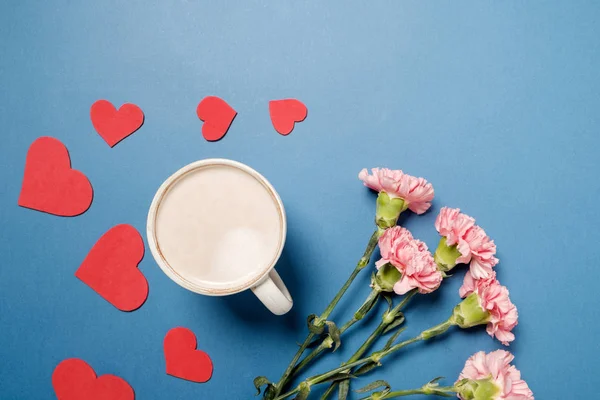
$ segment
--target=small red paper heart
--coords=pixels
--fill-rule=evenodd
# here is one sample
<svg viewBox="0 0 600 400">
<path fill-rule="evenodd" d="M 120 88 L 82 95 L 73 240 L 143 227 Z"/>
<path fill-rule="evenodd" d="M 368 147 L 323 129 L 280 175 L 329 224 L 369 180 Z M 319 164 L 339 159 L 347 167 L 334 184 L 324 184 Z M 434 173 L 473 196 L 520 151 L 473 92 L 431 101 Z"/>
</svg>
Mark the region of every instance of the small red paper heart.
<svg viewBox="0 0 600 400">
<path fill-rule="evenodd" d="M 118 110 L 108 100 L 97 100 L 91 107 L 90 114 L 92 123 L 95 129 L 99 134 L 111 148 L 125 138 L 132 134 L 140 128 L 144 121 L 144 115 L 141 109 L 136 105 L 128 103 L 121 106 Z"/>
<path fill-rule="evenodd" d="M 50 137 L 40 137 L 33 142 L 29 148 L 26 158 L 24 177 L 18 202 L 19 206 L 60 216 L 77 216 L 88 210 L 93 200 L 93 189 L 87 177 L 81 172 L 71 168 L 71 161 L 67 148 L 57 139 Z"/>
<path fill-rule="evenodd" d="M 283 99 L 281 100 L 274 100 L 269 102 L 269 110 L 272 123 L 276 131 L 282 135 L 287 135 L 293 131 L 296 122 L 302 122 L 307 116 L 307 108 L 303 103 L 296 99 Z"/>
<path fill-rule="evenodd" d="M 126 381 L 119 377 L 108 374 L 98 377 L 93 369 L 84 360 L 74 358 L 67 359 L 58 364 L 52 375 L 52 384 L 58 400 L 133 400 L 135 396 L 133 389 Z"/>
<path fill-rule="evenodd" d="M 166 362 L 166 374 L 186 380 L 201 383 L 208 381 L 212 377 L 213 369 L 213 365 L 209 356 L 204 351 L 197 350 L 197 342 L 195 334 L 189 329 L 181 327 L 177 327 L 170 330 L 164 338 L 164 351 Z"/>
<path fill-rule="evenodd" d="M 227 103 L 219 97 L 213 96 L 207 96 L 198 104 L 196 112 L 200 120 L 204 121 L 202 128 L 202 133 L 204 138 L 209 141 L 216 141 L 221 139 L 227 132 L 237 114 L 237 112 Z"/>
<path fill-rule="evenodd" d="M 122 224 L 110 229 L 97 241 L 74 275 L 85 283 L 111 304 L 121 311 L 133 311 L 142 306 L 148 295 L 148 282 L 138 267 L 144 255 L 144 245 L 142 237 L 132 225 Z"/>
</svg>

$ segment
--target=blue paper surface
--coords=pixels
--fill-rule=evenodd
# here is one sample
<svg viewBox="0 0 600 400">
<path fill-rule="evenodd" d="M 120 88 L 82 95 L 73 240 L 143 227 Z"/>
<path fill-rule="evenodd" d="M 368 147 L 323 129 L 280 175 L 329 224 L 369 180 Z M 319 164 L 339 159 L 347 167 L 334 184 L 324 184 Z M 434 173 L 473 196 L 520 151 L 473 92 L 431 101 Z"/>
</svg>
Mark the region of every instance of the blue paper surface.
<svg viewBox="0 0 600 400">
<path fill-rule="evenodd" d="M 251 399 L 254 393 L 252 379 L 259 374 L 277 380 L 305 334 L 304 320 L 309 313 L 320 313 L 359 259 L 373 227 L 375 197 L 356 178 L 361 167 L 387 166 L 429 179 L 437 190 L 434 205 L 428 215 L 404 215 L 400 222 L 434 249 L 439 239 L 432 224 L 441 206 L 459 207 L 474 217 L 498 244 L 498 277 L 508 288 L 521 316 L 514 343 L 515 363 L 539 399 L 596 398 L 600 351 L 598 293 L 600 162 L 600 6 L 594 1 L 476 1 L 286 2 L 264 1 L 5 1 L 0 4 L 0 255 L 0 399 L 52 399 L 51 373 L 60 360 L 74 356 L 86 360 L 99 374 L 114 373 L 131 383 L 139 399 Z M 223 299 L 198 296 L 179 287 L 162 273 L 148 251 L 140 267 L 150 283 L 150 295 L 144 307 L 132 313 L 119 312 L 73 275 L 99 236 L 115 224 L 129 223 L 144 233 L 147 210 L 158 186 L 174 171 L 193 160 L 220 156 L 245 162 L 265 175 L 281 194 L 289 217 L 288 241 L 278 268 L 295 298 L 294 310 L 282 318 L 270 314 L 249 292 Z M 70 149 L 73 166 L 88 175 L 96 194 L 90 210 L 78 218 L 61 218 L 17 207 L 26 151 L 37 136 L 56 136 Z M 503 347 L 480 328 L 464 332 L 455 330 L 440 339 L 408 348 L 355 385 L 385 378 L 397 389 L 414 388 L 441 374 L 453 383 L 471 353 Z M 213 358 L 215 369 L 211 382 L 196 384 L 166 376 L 161 342 L 168 329 L 182 325 L 195 331 L 200 347 Z M 131 101 L 144 109 L 144 127 L 111 149 L 94 130 L 89 118 L 90 104 L 103 97 L 118 105 Z M 419 299 L 407 309 L 407 337 L 444 319 L 456 303 L 464 269 L 433 295 Z M 225 139 L 212 144 L 203 139 L 195 108 L 204 95 L 219 95 L 239 112 Z M 301 99 L 309 108 L 308 117 L 286 138 L 275 132 L 269 119 L 268 100 L 291 97 Z M 377 323 L 378 315 L 344 338 L 343 348 L 309 371 L 318 372 L 343 362 Z M 368 271 L 364 271 L 334 314 L 335 321 L 344 322 L 367 295 Z"/>
</svg>

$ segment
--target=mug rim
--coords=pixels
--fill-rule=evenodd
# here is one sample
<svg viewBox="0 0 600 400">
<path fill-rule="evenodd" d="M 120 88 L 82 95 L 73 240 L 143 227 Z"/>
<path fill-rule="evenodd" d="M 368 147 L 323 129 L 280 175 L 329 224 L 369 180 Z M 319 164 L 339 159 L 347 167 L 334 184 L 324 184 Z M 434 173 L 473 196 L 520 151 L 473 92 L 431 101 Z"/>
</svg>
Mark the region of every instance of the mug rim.
<svg viewBox="0 0 600 400">
<path fill-rule="evenodd" d="M 196 293 L 213 296 L 221 296 L 239 293 L 252 287 L 263 280 L 275 266 L 281 256 L 287 235 L 287 220 L 284 205 L 279 195 L 270 182 L 261 174 L 249 166 L 237 161 L 221 158 L 210 158 L 195 161 L 184 166 L 168 177 L 161 185 L 154 196 L 148 212 L 146 232 L 148 243 L 153 257 L 159 266 L 169 278 L 182 287 Z M 278 248 L 273 258 L 260 273 L 243 283 L 231 287 L 223 288 L 204 286 L 190 281 L 177 272 L 167 261 L 160 249 L 156 235 L 156 219 L 161 204 L 169 190 L 179 179 L 192 172 L 199 169 L 219 165 L 223 165 L 239 169 L 255 178 L 269 193 L 275 202 L 277 207 L 281 225 L 281 231 Z"/>
</svg>

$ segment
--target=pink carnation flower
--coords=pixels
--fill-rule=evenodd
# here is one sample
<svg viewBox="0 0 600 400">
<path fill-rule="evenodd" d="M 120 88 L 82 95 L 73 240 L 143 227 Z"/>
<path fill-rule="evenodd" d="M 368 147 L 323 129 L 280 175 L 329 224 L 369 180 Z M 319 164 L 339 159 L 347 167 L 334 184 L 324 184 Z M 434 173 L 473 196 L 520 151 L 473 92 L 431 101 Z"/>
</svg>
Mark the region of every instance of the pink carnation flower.
<svg viewBox="0 0 600 400">
<path fill-rule="evenodd" d="M 465 276 L 463 284 L 459 290 L 460 295 L 464 298 L 468 296 L 472 293 L 477 293 L 481 307 L 490 313 L 490 319 L 486 327 L 486 331 L 490 336 L 495 337 L 505 345 L 514 340 L 514 335 L 511 331 L 518 323 L 518 314 L 516 306 L 510 301 L 508 289 L 500 284 L 495 278 L 495 274 L 485 279 L 474 279 L 470 270 Z"/>
<path fill-rule="evenodd" d="M 454 209 L 443 206 L 435 222 L 435 226 L 440 235 L 446 237 L 446 244 L 450 246 L 456 245 L 461 255 L 456 261 L 458 263 L 470 263 L 470 269 L 476 279 L 486 278 L 492 275 L 492 268 L 497 265 L 499 260 L 495 257 L 496 251 L 496 247 L 493 241 L 488 237 L 483 229 L 475 224 L 475 220 L 471 217 L 460 212 L 458 208 Z"/>
<path fill-rule="evenodd" d="M 476 353 L 467 360 L 464 368 L 459 377 L 459 381 L 463 379 L 478 380 L 491 379 L 498 388 L 499 392 L 494 399 L 497 400 L 534 400 L 533 394 L 525 381 L 521 379 L 520 371 L 514 366 L 510 364 L 514 358 L 512 354 L 503 350 L 498 350 L 487 354 L 482 351 Z M 461 395 L 457 396 L 462 399 Z"/>
<path fill-rule="evenodd" d="M 394 292 L 401 295 L 404 294 L 414 288 L 418 288 L 420 293 L 428 293 L 432 292 L 438 288 L 442 280 L 442 275 L 438 270 L 434 260 L 425 243 L 412 237 L 412 235 L 407 229 L 397 226 L 386 230 L 379 240 L 379 245 L 382 258 L 376 263 L 377 269 L 389 262 L 401 272 L 401 278 L 394 286 Z"/>
<path fill-rule="evenodd" d="M 392 170 L 385 168 L 373 168 L 371 176 L 366 168 L 359 173 L 359 177 L 364 183 L 364 185 L 376 191 L 387 193 L 390 198 L 402 198 L 410 210 L 418 214 L 422 214 L 430 208 L 434 193 L 433 186 L 423 178 L 419 178 L 408 175 L 399 170 Z"/>
</svg>

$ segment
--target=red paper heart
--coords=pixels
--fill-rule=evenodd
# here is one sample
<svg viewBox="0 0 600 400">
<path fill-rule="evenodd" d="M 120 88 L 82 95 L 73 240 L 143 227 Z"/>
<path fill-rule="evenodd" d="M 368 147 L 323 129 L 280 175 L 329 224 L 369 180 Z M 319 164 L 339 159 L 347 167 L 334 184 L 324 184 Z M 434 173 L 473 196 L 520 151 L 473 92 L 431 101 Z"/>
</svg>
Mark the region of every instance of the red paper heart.
<svg viewBox="0 0 600 400">
<path fill-rule="evenodd" d="M 144 121 L 144 115 L 141 109 L 136 105 L 128 103 L 121 106 L 118 110 L 108 100 L 97 100 L 91 107 L 90 114 L 92 123 L 95 129 L 110 147 L 113 147 L 122 140 L 136 131 L 141 127 Z"/>
<path fill-rule="evenodd" d="M 142 237 L 136 229 L 130 225 L 122 224 L 110 229 L 97 241 L 75 274 L 75 276 L 88 285 L 102 297 L 118 309 L 124 311 L 132 311 L 140 307 L 148 297 L 148 282 L 137 266 L 144 256 L 144 245 Z"/>
<path fill-rule="evenodd" d="M 272 123 L 276 131 L 282 135 L 287 135 L 293 131 L 296 122 L 302 122 L 307 116 L 307 108 L 303 103 L 296 99 L 284 99 L 282 100 L 274 100 L 269 102 L 269 110 Z"/>
<path fill-rule="evenodd" d="M 223 100 L 214 96 L 207 96 L 198 104 L 196 112 L 200 120 L 204 121 L 202 128 L 202 133 L 204 138 L 209 141 L 216 141 L 221 139 L 227 132 L 237 114 L 237 112 Z"/>
<path fill-rule="evenodd" d="M 186 328 L 178 327 L 170 330 L 164 338 L 164 351 L 166 362 L 166 373 L 175 377 L 195 382 L 202 383 L 207 381 L 212 377 L 213 369 L 213 365 L 209 356 L 204 351 L 196 350 L 197 346 L 196 337 L 192 331 Z"/>
<path fill-rule="evenodd" d="M 74 358 L 67 359 L 58 364 L 52 375 L 52 384 L 58 400 L 133 400 L 135 396 L 133 389 L 126 381 L 119 377 L 108 374 L 98 377 L 93 369 L 84 360 Z"/>
<path fill-rule="evenodd" d="M 33 142 L 29 148 L 26 158 L 25 170 L 18 205 L 26 208 L 61 216 L 74 216 L 82 214 L 89 209 L 93 199 L 93 189 L 87 177 L 81 172 L 71 168 L 71 161 L 67 148 L 57 139 L 50 137 L 40 137 Z"/>
</svg>

